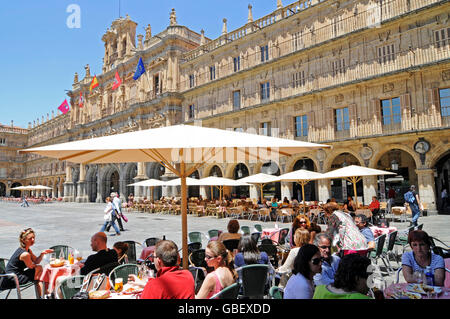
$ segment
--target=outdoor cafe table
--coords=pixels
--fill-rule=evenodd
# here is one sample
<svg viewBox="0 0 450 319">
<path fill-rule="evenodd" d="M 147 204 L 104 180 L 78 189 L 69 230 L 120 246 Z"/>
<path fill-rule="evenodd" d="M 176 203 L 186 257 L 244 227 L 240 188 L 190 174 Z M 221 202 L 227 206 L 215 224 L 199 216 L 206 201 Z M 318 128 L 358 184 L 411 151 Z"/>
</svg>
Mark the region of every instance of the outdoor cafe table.
<svg viewBox="0 0 450 319">
<path fill-rule="evenodd" d="M 385 289 L 384 292 L 385 298 L 390 299 L 395 292 L 406 292 L 409 284 L 407 283 L 399 283 L 395 284 L 392 284 Z M 442 290 L 442 292 L 436 296 L 436 295 L 431 296 L 431 298 L 430 298 L 425 294 L 421 294 L 421 299 L 446 299 L 450 299 L 450 288 L 440 287 Z"/>
<path fill-rule="evenodd" d="M 75 262 L 74 264 L 70 264 L 68 260 L 66 260 L 65 265 L 60 267 L 53 267 L 48 264 L 43 267 L 43 271 L 39 280 L 47 284 L 49 294 L 52 293 L 56 286 L 57 278 L 61 276 L 70 276 L 79 275 L 81 267 L 79 263 Z"/>
<path fill-rule="evenodd" d="M 371 218 L 372 216 L 372 211 L 369 209 L 357 209 L 355 212 L 355 214 L 356 216 L 360 214 L 364 215 L 368 218 Z"/>
<path fill-rule="evenodd" d="M 262 230 L 261 239 L 268 237 L 273 241 L 278 242 L 279 238 L 280 230 L 282 229 L 278 228 L 265 228 Z"/>
<path fill-rule="evenodd" d="M 382 235 L 386 234 L 387 235 L 392 232 L 397 231 L 397 228 L 395 227 L 384 227 L 386 228 L 374 226 L 371 226 L 369 227 L 373 234 L 375 238 Z"/>
</svg>

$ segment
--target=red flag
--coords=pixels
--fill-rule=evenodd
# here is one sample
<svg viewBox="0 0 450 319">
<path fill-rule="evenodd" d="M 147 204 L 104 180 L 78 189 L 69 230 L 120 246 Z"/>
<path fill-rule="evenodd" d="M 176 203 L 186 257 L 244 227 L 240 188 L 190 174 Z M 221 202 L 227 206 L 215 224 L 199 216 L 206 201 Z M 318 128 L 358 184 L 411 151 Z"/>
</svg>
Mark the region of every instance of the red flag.
<svg viewBox="0 0 450 319">
<path fill-rule="evenodd" d="M 115 76 L 114 85 L 113 83 L 112 90 L 114 90 L 121 86 L 122 81 L 119 76 L 118 72 L 116 70 Z"/>
<path fill-rule="evenodd" d="M 67 100 L 65 98 L 64 102 L 57 108 L 64 114 L 65 114 L 70 110 Z"/>
<path fill-rule="evenodd" d="M 84 105 L 84 99 L 81 91 L 80 93 L 79 102 L 79 106 L 81 109 Z"/>
<path fill-rule="evenodd" d="M 91 91 L 95 88 L 99 86 L 99 83 L 96 77 L 96 75 L 95 75 L 90 85 L 90 91 Z"/>
</svg>

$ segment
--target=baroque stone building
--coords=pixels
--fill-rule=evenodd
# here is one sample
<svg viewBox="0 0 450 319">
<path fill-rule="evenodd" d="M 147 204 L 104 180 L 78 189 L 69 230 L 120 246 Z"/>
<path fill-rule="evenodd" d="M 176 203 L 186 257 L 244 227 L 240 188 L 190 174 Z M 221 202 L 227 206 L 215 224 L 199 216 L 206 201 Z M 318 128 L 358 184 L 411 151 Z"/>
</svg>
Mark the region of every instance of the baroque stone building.
<svg viewBox="0 0 450 319">
<path fill-rule="evenodd" d="M 87 64 L 85 77 L 80 81 L 76 73 L 70 97 L 71 109 L 69 113 L 35 123 L 24 133 L 28 138 L 27 146 L 37 146 L 182 123 L 235 130 L 328 144 L 331 148 L 282 159 L 276 163 L 241 163 L 210 165 L 201 168 L 193 174 L 201 178 L 214 175 L 236 179 L 261 172 L 281 174 L 302 168 L 323 172 L 353 164 L 393 171 L 398 175 L 393 178 L 376 177 L 364 178 L 358 185 L 359 201 L 368 204 L 374 194 L 385 200 L 388 188 L 396 189 L 398 202 L 403 203 L 402 195 L 411 184 L 416 185 L 429 213 L 435 213 L 440 206 L 440 191 L 449 186 L 450 153 L 449 149 L 450 127 L 450 30 L 448 1 L 430 0 L 348 0 L 300 1 L 284 6 L 281 0 L 274 2 L 274 11 L 259 19 L 254 18 L 249 4 L 247 23 L 235 30 L 227 32 L 227 20 L 223 19 L 222 35 L 215 39 L 210 39 L 177 23 L 175 9 L 170 14 L 169 27 L 154 36 L 150 26 L 146 26 L 146 35 L 136 35 L 136 24 L 128 17 L 115 20 L 102 38 L 105 44 L 102 74 L 97 75 L 100 86 L 90 92 L 89 86 L 93 78 Z M 138 197 L 149 196 L 148 190 L 133 189 L 126 184 L 149 178 L 171 179 L 157 163 L 143 163 L 96 165 L 75 165 L 30 155 L 23 165 L 24 176 L 19 182 L 48 184 L 67 201 L 102 202 L 111 190 L 118 191 L 124 199 L 131 192 Z M 344 199 L 352 190 L 345 180 L 310 182 L 306 190 L 306 200 Z M 299 186 L 291 183 L 276 183 L 266 186 L 263 194 L 280 198 L 300 197 Z M 258 188 L 240 187 L 226 190 L 229 195 L 258 197 Z M 146 72 L 135 82 L 133 76 L 139 57 L 144 61 Z M 190 195 L 211 196 L 209 188 L 190 187 Z M 116 70 L 123 82 L 117 90 L 112 90 Z M 155 196 L 176 194 L 175 188 L 156 191 Z M 85 100 L 83 107 L 79 107 L 80 92 Z"/>
</svg>

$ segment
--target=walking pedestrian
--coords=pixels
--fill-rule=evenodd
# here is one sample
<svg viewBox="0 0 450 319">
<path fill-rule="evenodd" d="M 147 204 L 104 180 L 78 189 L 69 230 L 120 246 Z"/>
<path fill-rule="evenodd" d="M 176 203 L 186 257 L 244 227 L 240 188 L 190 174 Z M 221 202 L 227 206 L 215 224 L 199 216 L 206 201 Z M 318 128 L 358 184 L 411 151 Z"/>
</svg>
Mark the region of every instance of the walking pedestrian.
<svg viewBox="0 0 450 319">
<path fill-rule="evenodd" d="M 446 188 L 444 188 L 441 193 L 441 210 L 444 211 L 446 210 L 447 206 L 448 194 Z"/>
<path fill-rule="evenodd" d="M 404 194 L 405 204 L 408 204 L 411 210 L 412 214 L 412 223 L 413 227 L 418 225 L 418 221 L 421 211 L 420 207 L 421 207 L 420 199 L 418 193 L 417 195 L 415 185 L 411 185 L 409 191 Z"/>
<path fill-rule="evenodd" d="M 115 211 L 114 211 L 112 202 L 110 197 L 107 197 L 106 200 L 107 205 L 104 211 L 105 214 L 104 219 L 105 217 L 105 222 L 102 227 L 100 231 L 100 232 L 104 232 L 106 228 L 107 229 L 109 229 L 112 225 L 117 234 L 115 235 L 119 236 L 121 234 L 120 233 L 119 229 L 115 223 L 116 217 Z"/>
<path fill-rule="evenodd" d="M 118 193 L 111 192 L 110 196 L 112 199 L 112 205 L 114 212 L 115 218 L 117 221 L 120 231 L 124 231 L 122 221 L 122 213 L 121 208 L 122 210 L 122 204 L 120 199 Z M 106 229 L 108 232 L 111 226 L 110 224 Z"/>
</svg>

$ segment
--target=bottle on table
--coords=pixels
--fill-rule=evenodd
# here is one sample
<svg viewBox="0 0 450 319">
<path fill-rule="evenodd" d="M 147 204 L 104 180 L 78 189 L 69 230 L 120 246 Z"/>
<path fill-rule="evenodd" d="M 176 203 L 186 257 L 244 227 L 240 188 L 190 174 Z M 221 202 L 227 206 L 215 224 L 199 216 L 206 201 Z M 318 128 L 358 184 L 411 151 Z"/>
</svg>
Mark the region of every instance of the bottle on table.
<svg viewBox="0 0 450 319">
<path fill-rule="evenodd" d="M 430 266 L 427 266 L 425 272 L 425 276 L 426 280 L 425 284 L 428 286 L 434 286 L 434 276 L 433 274 Z"/>
</svg>

